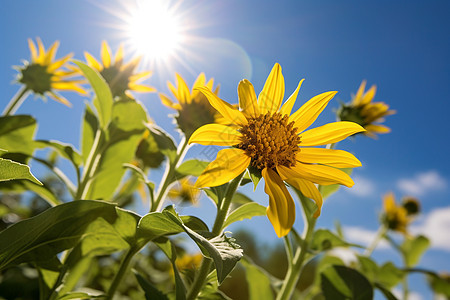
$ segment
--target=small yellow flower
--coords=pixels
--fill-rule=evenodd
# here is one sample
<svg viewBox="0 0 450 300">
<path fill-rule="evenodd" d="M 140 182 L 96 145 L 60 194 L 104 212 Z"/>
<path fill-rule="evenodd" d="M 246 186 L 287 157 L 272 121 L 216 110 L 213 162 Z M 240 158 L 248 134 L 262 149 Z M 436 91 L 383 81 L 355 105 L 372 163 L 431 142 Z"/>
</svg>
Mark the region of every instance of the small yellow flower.
<svg viewBox="0 0 450 300">
<path fill-rule="evenodd" d="M 206 86 L 211 90 L 213 89 L 214 80 L 211 78 L 206 84 L 206 78 L 204 73 L 201 73 L 195 81 L 191 92 L 184 79 L 178 74 L 176 74 L 176 87 L 170 82 L 168 82 L 168 87 L 173 94 L 178 103 L 174 102 L 167 96 L 161 93 L 159 95 L 163 104 L 170 108 L 174 109 L 178 111 L 178 116 L 176 116 L 177 123 L 181 131 L 188 137 L 197 129 L 206 124 L 221 122 L 221 116 L 210 104 L 206 97 L 200 92 L 196 88 Z M 219 87 L 215 87 L 214 93 L 218 96 Z"/>
<path fill-rule="evenodd" d="M 128 90 L 139 92 L 156 92 L 155 88 L 137 83 L 151 76 L 152 72 L 147 71 L 134 74 L 141 58 L 137 57 L 125 64 L 123 63 L 124 54 L 123 45 L 120 45 L 113 61 L 112 58 L 112 52 L 106 41 L 102 41 L 101 56 L 102 63 L 98 62 L 92 55 L 87 52 L 84 53 L 88 65 L 98 71 L 108 84 L 114 97 L 124 95 Z"/>
<path fill-rule="evenodd" d="M 389 229 L 400 232 L 406 234 L 407 232 L 407 227 L 412 220 L 408 215 L 408 211 L 404 206 L 396 204 L 394 196 L 392 191 L 384 196 L 383 200 L 384 210 L 382 216 L 382 220 Z"/>
<path fill-rule="evenodd" d="M 17 81 L 24 85 L 26 90 L 30 90 L 36 94 L 43 96 L 48 96 L 53 99 L 66 105 L 71 106 L 70 102 L 65 98 L 57 93 L 56 90 L 65 91 L 75 91 L 85 96 L 86 93 L 79 84 L 82 81 L 72 80 L 67 80 L 67 78 L 76 74 L 76 72 L 69 70 L 64 70 L 72 54 L 69 54 L 59 60 L 55 60 L 55 56 L 59 45 L 59 41 L 54 42 L 47 51 L 46 51 L 40 38 L 37 38 L 37 47 L 31 39 L 28 39 L 28 43 L 31 54 L 31 62 L 25 62 L 23 66 L 18 68 L 19 73 Z"/>
<path fill-rule="evenodd" d="M 238 176 L 249 167 L 256 168 L 265 180 L 265 191 L 269 196 L 269 204 L 267 214 L 279 238 L 288 234 L 295 220 L 295 204 L 286 187 L 284 181 L 301 191 L 305 196 L 314 200 L 318 207 L 314 216 L 319 217 L 322 204 L 322 197 L 314 183 L 325 185 L 342 184 L 351 187 L 354 183 L 346 173 L 336 168 L 357 167 L 361 165 L 358 159 L 348 152 L 338 150 L 312 147 L 338 142 L 353 134 L 365 131 L 360 125 L 352 122 L 340 122 L 330 123 L 310 130 L 306 130 L 316 119 L 337 92 L 327 92 L 312 98 L 291 115 L 302 80 L 295 91 L 281 107 L 285 90 L 285 84 L 280 65 L 275 64 L 261 92 L 257 98 L 252 84 L 246 78 L 239 83 L 238 92 L 240 110 L 222 100 L 207 87 L 198 88 L 208 99 L 211 104 L 227 121 L 230 125 L 216 124 L 205 125 L 193 133 L 189 142 L 205 145 L 232 146 L 218 152 L 216 160 L 209 164 L 196 183 L 196 187 L 209 187 L 221 185 Z"/>
<path fill-rule="evenodd" d="M 190 269 L 193 270 L 199 268 L 200 265 L 203 259 L 203 255 L 199 252 L 198 253 L 192 254 L 186 254 L 176 260 L 176 265 L 179 271 Z"/>
<path fill-rule="evenodd" d="M 341 106 L 338 112 L 338 116 L 341 121 L 349 121 L 357 123 L 366 129 L 364 134 L 375 139 L 376 134 L 389 133 L 391 129 L 381 124 L 376 124 L 384 121 L 383 117 L 397 113 L 393 110 L 389 110 L 389 106 L 383 102 L 372 102 L 373 99 L 376 93 L 376 87 L 374 84 L 368 91 L 364 92 L 367 81 L 363 81 L 358 90 L 351 103 Z"/>
<path fill-rule="evenodd" d="M 181 200 L 182 203 L 192 204 L 196 204 L 198 200 L 200 193 L 198 189 L 194 187 L 194 183 L 186 177 L 185 177 L 172 186 L 168 193 L 168 197 L 174 200 Z"/>
</svg>

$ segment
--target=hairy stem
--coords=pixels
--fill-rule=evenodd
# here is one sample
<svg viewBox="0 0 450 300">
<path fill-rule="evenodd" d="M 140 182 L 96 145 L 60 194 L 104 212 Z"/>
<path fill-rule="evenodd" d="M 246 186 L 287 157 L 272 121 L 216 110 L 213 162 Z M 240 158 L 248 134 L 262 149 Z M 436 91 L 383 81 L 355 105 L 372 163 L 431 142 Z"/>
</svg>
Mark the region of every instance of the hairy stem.
<svg viewBox="0 0 450 300">
<path fill-rule="evenodd" d="M 29 91 L 30 90 L 25 87 L 27 86 L 22 86 L 10 101 L 3 112 L 2 116 L 6 116 L 14 114 L 26 98 L 26 96 Z"/>
<path fill-rule="evenodd" d="M 224 199 L 220 203 L 214 224 L 213 226 L 212 233 L 214 236 L 218 236 L 222 232 L 224 223 L 227 215 L 234 195 L 240 183 L 244 173 L 242 173 L 230 182 L 226 193 Z M 199 293 L 205 282 L 205 280 L 209 273 L 212 263 L 212 259 L 204 259 L 196 276 L 190 290 L 187 295 L 187 300 L 194 300 Z"/>
</svg>

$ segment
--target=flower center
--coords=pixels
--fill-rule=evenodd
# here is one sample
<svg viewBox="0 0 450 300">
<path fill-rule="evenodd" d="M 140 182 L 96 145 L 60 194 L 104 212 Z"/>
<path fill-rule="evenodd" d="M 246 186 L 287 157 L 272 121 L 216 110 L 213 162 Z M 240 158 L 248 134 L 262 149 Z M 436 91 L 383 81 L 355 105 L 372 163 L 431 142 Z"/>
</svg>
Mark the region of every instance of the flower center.
<svg viewBox="0 0 450 300">
<path fill-rule="evenodd" d="M 279 165 L 290 167 L 294 166 L 296 162 L 296 153 L 301 150 L 298 146 L 300 142 L 300 138 L 297 134 L 297 129 L 292 122 L 288 123 L 288 116 L 277 113 L 272 114 L 268 113 L 248 120 L 248 124 L 241 127 L 240 131 L 243 137 L 242 142 L 237 145 L 237 148 L 244 150 L 247 155 L 251 157 L 251 165 L 261 170 L 265 168 L 274 168 Z"/>
<path fill-rule="evenodd" d="M 43 66 L 39 64 L 33 64 L 27 65 L 22 69 L 20 70 L 21 72 L 19 82 L 23 83 L 26 87 L 34 92 L 42 95 L 46 92 L 51 91 L 51 79 L 53 75 L 47 71 L 47 66 Z"/>
<path fill-rule="evenodd" d="M 129 79 L 132 74 L 132 72 L 124 70 L 120 70 L 117 66 L 112 65 L 112 66 L 103 69 L 100 73 L 108 84 L 114 97 L 123 95 L 123 94 L 128 88 L 129 83 Z"/>
</svg>

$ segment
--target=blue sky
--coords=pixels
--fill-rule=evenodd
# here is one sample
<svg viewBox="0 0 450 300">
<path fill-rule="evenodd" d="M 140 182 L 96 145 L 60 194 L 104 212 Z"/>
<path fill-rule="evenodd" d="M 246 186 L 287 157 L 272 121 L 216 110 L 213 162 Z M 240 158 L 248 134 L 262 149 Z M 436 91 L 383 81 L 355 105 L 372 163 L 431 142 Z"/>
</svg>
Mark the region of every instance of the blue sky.
<svg viewBox="0 0 450 300">
<path fill-rule="evenodd" d="M 424 213 L 415 224 L 414 230 L 432 235 L 433 247 L 421 264 L 439 271 L 450 270 L 450 240 L 446 233 L 450 228 L 450 210 L 449 195 L 450 165 L 447 158 L 449 145 L 450 73 L 450 2 L 446 1 L 324 1 L 233 1 L 172 1 L 190 38 L 177 53 L 179 59 L 165 68 L 157 64 L 148 64 L 155 74 L 146 82 L 167 94 L 166 80 L 174 81 L 174 73 L 178 72 L 191 84 L 201 71 L 221 84 L 221 97 L 231 102 L 237 102 L 237 82 L 243 78 L 250 79 L 258 94 L 274 62 L 278 62 L 282 65 L 287 96 L 295 89 L 299 80 L 306 78 L 299 95 L 296 108 L 313 96 L 329 90 L 337 90 L 338 94 L 314 125 L 320 125 L 334 120 L 333 109 L 338 107 L 339 100 L 347 102 L 364 79 L 378 87 L 375 101 L 384 101 L 397 111 L 396 115 L 388 117 L 385 124 L 393 129 L 391 134 L 383 135 L 377 140 L 360 137 L 340 143 L 338 148 L 353 152 L 362 162 L 364 166 L 354 171 L 355 187 L 351 189 L 343 188 L 325 203 L 319 226 L 332 227 L 335 220 L 339 219 L 353 239 L 361 242 L 375 230 L 382 197 L 387 191 L 393 191 L 399 201 L 403 195 L 416 195 L 421 201 Z M 29 59 L 27 38 L 41 37 L 46 47 L 58 39 L 61 43 L 57 58 L 74 51 L 76 59 L 84 59 L 83 50 L 99 57 L 101 40 L 107 40 L 115 52 L 121 42 L 128 42 L 124 22 L 117 14 L 134 5 L 135 1 L 89 1 L 85 0 L 47 1 L 16 0 L 0 2 L 0 22 L 2 37 L 0 61 L 0 91 L 2 107 L 6 104 L 19 87 L 11 83 L 16 73 L 11 66 L 20 64 L 22 59 Z M 75 94 L 65 94 L 74 105 L 71 109 L 50 100 L 46 103 L 30 97 L 17 112 L 23 114 L 33 114 L 39 121 L 38 138 L 59 140 L 78 146 L 80 121 L 85 99 Z M 148 109 L 154 121 L 178 137 L 168 116 L 172 112 L 161 104 L 156 94 L 138 95 Z M 276 237 L 266 218 L 257 218 L 249 222 L 244 221 L 239 225 L 253 230 L 265 243 L 273 242 Z M 201 216 L 213 207 L 203 200 L 202 206 L 188 211 Z M 389 258 L 399 260 L 388 250 L 380 249 L 374 253 L 381 260 Z M 419 278 L 417 282 L 422 299 L 426 299 L 429 294 Z M 260 186 L 256 193 L 262 204 L 268 204 Z M 202 146 L 194 146 L 191 153 L 199 153 Z M 131 54 L 133 50 L 129 43 L 125 53 Z"/>
</svg>

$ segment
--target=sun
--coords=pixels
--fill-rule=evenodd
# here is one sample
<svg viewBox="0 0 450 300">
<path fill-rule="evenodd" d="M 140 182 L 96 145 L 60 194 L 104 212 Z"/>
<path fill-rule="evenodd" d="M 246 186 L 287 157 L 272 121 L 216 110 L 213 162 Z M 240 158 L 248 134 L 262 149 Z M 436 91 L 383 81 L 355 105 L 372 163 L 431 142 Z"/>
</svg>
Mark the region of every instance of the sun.
<svg viewBox="0 0 450 300">
<path fill-rule="evenodd" d="M 170 6 L 170 1 L 158 0 L 137 1 L 137 5 L 127 19 L 127 35 L 129 39 L 129 43 L 135 50 L 138 54 L 143 56 L 146 60 L 155 61 L 163 61 L 168 59 L 175 54 L 182 43 L 185 37 L 182 29 L 183 27 L 177 14 L 174 6 Z"/>
</svg>

